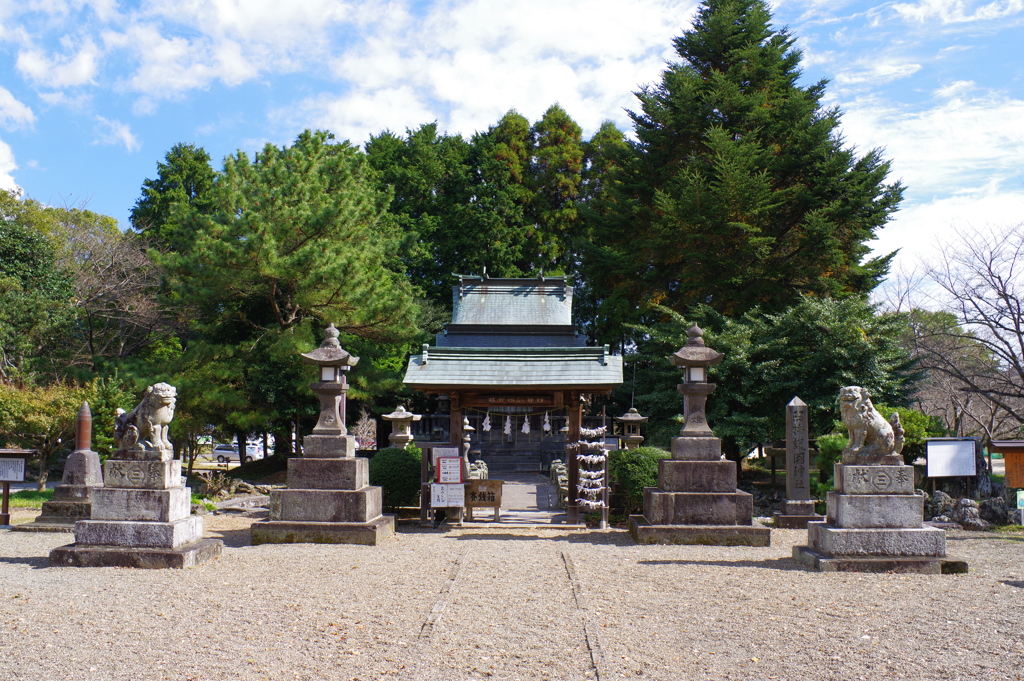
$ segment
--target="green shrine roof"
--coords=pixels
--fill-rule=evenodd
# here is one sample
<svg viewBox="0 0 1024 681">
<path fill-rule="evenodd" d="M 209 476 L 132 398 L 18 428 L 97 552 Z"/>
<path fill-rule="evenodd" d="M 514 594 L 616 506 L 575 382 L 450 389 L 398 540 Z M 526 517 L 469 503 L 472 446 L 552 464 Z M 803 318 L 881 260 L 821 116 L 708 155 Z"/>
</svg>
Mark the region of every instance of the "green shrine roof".
<svg viewBox="0 0 1024 681">
<path fill-rule="evenodd" d="M 610 354 L 607 347 L 522 347 L 500 348 L 465 347 L 424 347 L 423 354 L 411 357 L 404 380 L 405 384 L 416 389 L 473 387 L 602 388 L 610 388 L 622 384 L 622 357 Z"/>
</svg>

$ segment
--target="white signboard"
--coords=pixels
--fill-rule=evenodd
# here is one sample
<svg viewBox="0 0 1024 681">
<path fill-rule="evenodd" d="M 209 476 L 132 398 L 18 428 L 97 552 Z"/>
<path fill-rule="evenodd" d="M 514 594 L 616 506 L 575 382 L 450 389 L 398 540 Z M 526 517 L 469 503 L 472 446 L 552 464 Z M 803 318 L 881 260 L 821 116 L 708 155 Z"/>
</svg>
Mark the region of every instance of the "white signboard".
<svg viewBox="0 0 1024 681">
<path fill-rule="evenodd" d="M 23 458 L 0 458 L 0 482 L 25 482 L 25 466 L 26 460 Z"/>
<path fill-rule="evenodd" d="M 436 447 L 432 449 L 432 465 L 434 470 L 437 471 L 439 466 L 438 459 L 444 457 L 460 457 L 461 453 L 459 448 L 455 447 L 442 448 Z"/>
<path fill-rule="evenodd" d="M 431 508 L 463 507 L 465 504 L 465 485 L 461 484 L 447 484 L 433 483 L 431 486 Z"/>
<path fill-rule="evenodd" d="M 438 465 L 436 469 L 437 479 L 438 483 L 462 483 L 462 458 L 457 457 L 440 457 L 437 459 Z"/>
<path fill-rule="evenodd" d="M 926 440 L 927 474 L 930 478 L 943 477 L 976 476 L 975 440 Z"/>
</svg>

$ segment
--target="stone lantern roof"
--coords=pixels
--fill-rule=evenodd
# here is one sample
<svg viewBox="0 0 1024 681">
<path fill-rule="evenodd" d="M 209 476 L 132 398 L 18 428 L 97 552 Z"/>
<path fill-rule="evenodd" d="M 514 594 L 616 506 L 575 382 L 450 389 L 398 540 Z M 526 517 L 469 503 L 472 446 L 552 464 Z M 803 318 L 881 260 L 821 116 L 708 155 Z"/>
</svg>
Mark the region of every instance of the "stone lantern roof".
<svg viewBox="0 0 1024 681">
<path fill-rule="evenodd" d="M 421 421 L 422 415 L 418 414 L 414 414 L 406 410 L 403 405 L 399 405 L 392 413 L 383 415 L 380 417 L 386 420 L 402 420 Z"/>
<path fill-rule="evenodd" d="M 637 410 L 631 407 L 623 416 L 613 417 L 615 421 L 627 423 L 635 423 L 633 424 L 647 423 L 649 419 L 639 414 Z"/>
<path fill-rule="evenodd" d="M 318 348 L 308 353 L 300 354 L 304 363 L 322 366 L 332 366 L 351 367 L 356 365 L 359 359 L 341 348 L 338 338 L 340 333 L 332 323 L 324 330 L 324 340 Z"/>
<path fill-rule="evenodd" d="M 688 342 L 679 350 L 670 356 L 670 362 L 675 366 L 707 366 L 720 364 L 725 355 L 706 346 L 702 337 L 704 332 L 695 322 L 687 332 Z"/>
</svg>

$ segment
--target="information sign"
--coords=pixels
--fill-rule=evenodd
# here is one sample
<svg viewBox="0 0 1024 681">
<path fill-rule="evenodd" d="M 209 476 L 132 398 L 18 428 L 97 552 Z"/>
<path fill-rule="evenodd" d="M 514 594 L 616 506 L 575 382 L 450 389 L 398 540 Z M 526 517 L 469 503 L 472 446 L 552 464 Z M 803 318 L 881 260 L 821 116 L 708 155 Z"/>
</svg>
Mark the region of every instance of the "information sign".
<svg viewBox="0 0 1024 681">
<path fill-rule="evenodd" d="M 463 507 L 465 503 L 465 485 L 461 484 L 449 484 L 433 483 L 431 486 L 431 508 L 440 508 Z"/>
<path fill-rule="evenodd" d="M 0 481 L 5 482 L 25 482 L 25 470 L 26 458 L 0 458 Z"/>
<path fill-rule="evenodd" d="M 439 457 L 437 460 L 438 464 L 436 469 L 436 479 L 438 483 L 462 483 L 462 458 L 457 456 L 455 457 Z"/>
<path fill-rule="evenodd" d="M 1024 509 L 1024 490 L 1017 490 L 1017 509 Z"/>
<path fill-rule="evenodd" d="M 461 453 L 458 447 L 434 447 L 432 450 L 432 459 L 431 463 L 435 472 L 437 471 L 439 466 L 438 459 L 444 457 L 459 457 Z"/>
<path fill-rule="evenodd" d="M 945 477 L 972 476 L 976 475 L 975 439 L 926 439 L 927 473 L 929 478 Z"/>
</svg>

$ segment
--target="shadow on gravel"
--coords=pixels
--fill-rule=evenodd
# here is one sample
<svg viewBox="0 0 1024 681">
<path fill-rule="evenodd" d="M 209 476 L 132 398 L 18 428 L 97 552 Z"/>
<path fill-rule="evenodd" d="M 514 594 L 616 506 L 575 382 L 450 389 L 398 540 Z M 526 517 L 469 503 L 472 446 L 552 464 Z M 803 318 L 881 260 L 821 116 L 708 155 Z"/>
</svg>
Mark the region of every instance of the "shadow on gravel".
<svg viewBox="0 0 1024 681">
<path fill-rule="evenodd" d="M 240 528 L 242 529 L 224 530 L 210 530 L 205 533 L 205 538 L 218 539 L 222 540 L 225 546 L 230 547 L 247 547 L 251 545 L 251 528 Z"/>
<path fill-rule="evenodd" d="M 1000 580 L 1000 583 L 1009 586 L 1017 588 L 1024 588 L 1024 581 L 1020 581 Z"/>
<path fill-rule="evenodd" d="M 650 560 L 638 561 L 638 565 L 684 565 L 707 566 L 736 567 L 748 567 L 786 571 L 809 571 L 809 569 L 790 558 L 786 557 L 759 561 L 745 560 L 730 561 L 720 560 L 686 560 L 682 559 L 672 560 Z"/>
<path fill-rule="evenodd" d="M 453 534 L 449 537 L 460 541 L 467 540 L 511 540 L 532 541 L 581 543 L 597 545 L 622 546 L 631 546 L 636 544 L 626 532 L 605 532 L 589 534 L 583 533 L 576 533 L 553 536 L 543 536 L 493 532 L 489 533 L 467 532 L 460 534 Z"/>
<path fill-rule="evenodd" d="M 15 564 L 24 564 L 36 569 L 46 568 L 49 567 L 49 557 L 47 556 L 42 557 L 34 556 L 32 557 L 0 557 L 0 563 Z"/>
</svg>

